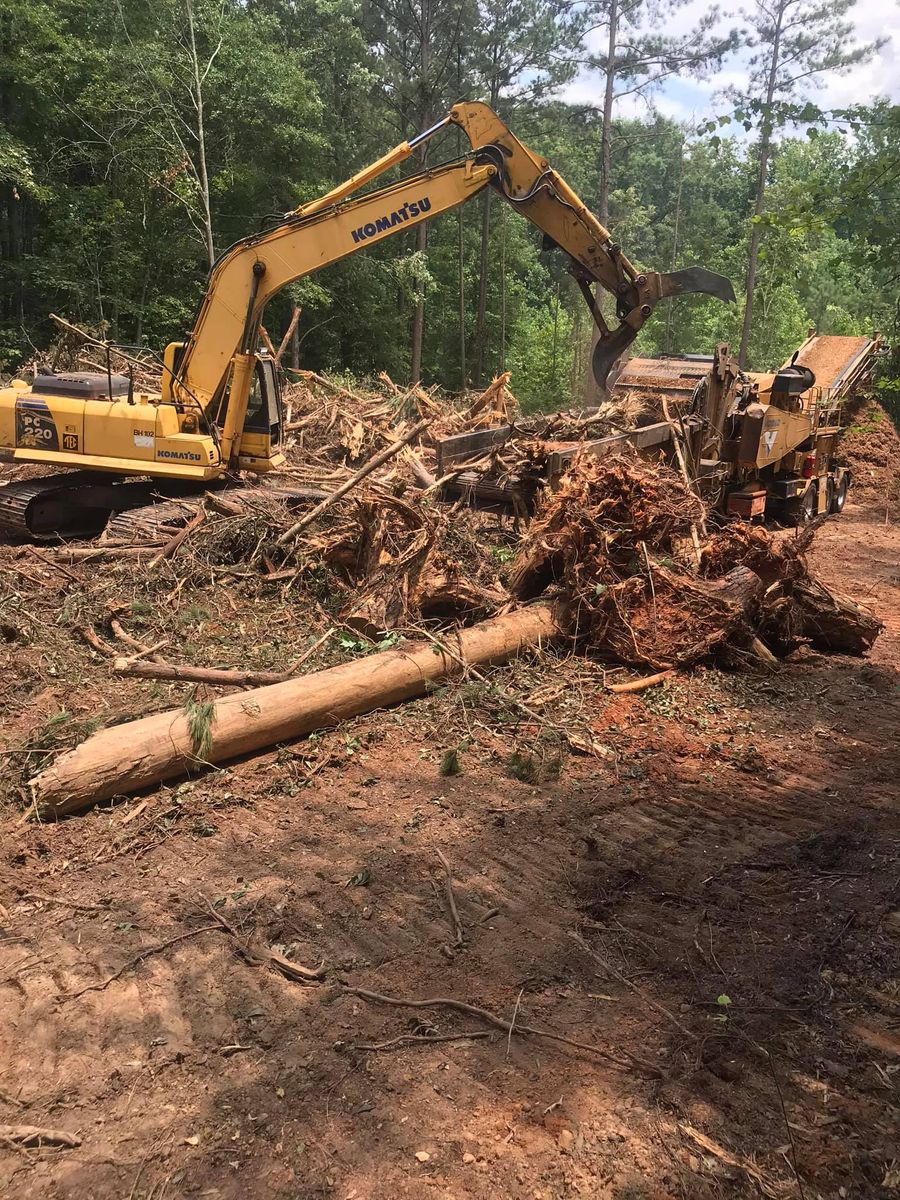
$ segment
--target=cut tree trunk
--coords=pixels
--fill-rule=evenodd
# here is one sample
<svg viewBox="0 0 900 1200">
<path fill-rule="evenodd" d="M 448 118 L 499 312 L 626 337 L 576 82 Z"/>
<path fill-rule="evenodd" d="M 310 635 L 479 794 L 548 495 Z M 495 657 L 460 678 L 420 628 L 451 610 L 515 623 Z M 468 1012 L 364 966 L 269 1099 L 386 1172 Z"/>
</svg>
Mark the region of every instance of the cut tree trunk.
<svg viewBox="0 0 900 1200">
<path fill-rule="evenodd" d="M 463 672 L 467 664 L 503 663 L 523 650 L 563 637 L 561 618 L 550 605 L 535 605 L 445 636 L 440 645 L 433 642 L 381 653 L 286 682 L 230 695 L 216 702 L 209 722 L 208 745 L 203 757 L 198 756 L 188 714 L 179 708 L 97 732 L 76 748 L 64 754 L 30 781 L 37 813 L 48 818 L 84 811 L 94 803 L 131 793 L 212 763 L 221 762 L 331 726 L 356 715 L 422 695 L 432 683 Z"/>
<path fill-rule="evenodd" d="M 810 578 L 793 583 L 791 596 L 800 613 L 800 624 L 803 635 L 808 638 L 814 648 L 861 656 L 870 648 L 884 627 L 881 621 L 848 598 L 832 593 L 816 580 Z"/>
</svg>

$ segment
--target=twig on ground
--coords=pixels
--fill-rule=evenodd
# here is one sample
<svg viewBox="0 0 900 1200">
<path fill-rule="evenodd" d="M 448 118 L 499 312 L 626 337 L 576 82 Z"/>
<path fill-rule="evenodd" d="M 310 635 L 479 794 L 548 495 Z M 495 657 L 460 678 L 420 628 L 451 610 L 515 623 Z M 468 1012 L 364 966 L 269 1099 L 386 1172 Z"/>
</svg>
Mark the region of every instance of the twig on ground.
<svg viewBox="0 0 900 1200">
<path fill-rule="evenodd" d="M 423 1000 L 409 1000 L 388 996 L 352 985 L 344 985 L 344 990 L 348 993 L 373 1002 L 394 1006 L 419 1009 L 440 1007 L 448 1008 L 476 1017 L 499 1029 L 509 1032 L 511 1023 L 489 1011 L 452 998 L 431 998 Z M 637 1066 L 653 1078 L 660 1078 L 662 1074 L 660 1067 L 625 1050 L 626 1059 L 621 1059 L 593 1044 L 581 1042 L 551 1031 L 527 1025 L 517 1024 L 516 1028 L 520 1034 L 544 1038 L 596 1055 L 616 1068 L 625 1071 Z"/>
<path fill-rule="evenodd" d="M 152 657 L 155 661 L 164 662 L 158 654 L 158 651 L 166 647 L 170 644 L 170 638 L 164 638 L 157 642 L 140 650 L 129 656 L 129 661 L 135 662 L 145 658 Z"/>
<path fill-rule="evenodd" d="M 172 664 L 168 662 L 146 662 L 135 656 L 125 658 L 116 658 L 112 665 L 113 672 L 142 678 L 201 683 L 217 686 L 259 687 L 288 681 L 290 675 L 283 673 L 231 670 Z"/>
<path fill-rule="evenodd" d="M 184 527 L 177 532 L 147 564 L 148 570 L 152 570 L 168 557 L 172 556 L 194 529 L 198 527 L 205 519 L 206 515 L 205 511 L 201 509 Z"/>
<path fill-rule="evenodd" d="M 22 895 L 21 899 L 26 900 L 35 900 L 46 903 L 67 907 L 86 912 L 93 912 L 101 910 L 102 906 L 94 904 L 86 904 L 78 902 L 62 897 L 58 897 L 36 892 L 29 892 Z"/>
<path fill-rule="evenodd" d="M 288 676 L 294 674 L 299 667 L 305 662 L 335 634 L 337 627 L 331 627 L 310 646 L 296 659 L 289 666 L 287 672 Z"/>
<path fill-rule="evenodd" d="M 100 654 L 107 657 L 116 657 L 116 651 L 114 647 L 110 646 L 102 641 L 93 626 L 84 626 L 80 631 L 85 641 Z"/>
<path fill-rule="evenodd" d="M 69 569 L 57 560 L 48 559 L 33 546 L 29 548 L 31 556 L 44 565 L 57 570 L 64 574 L 80 586 L 84 586 L 84 579 Z"/>
<path fill-rule="evenodd" d="M 642 540 L 641 545 L 647 569 L 651 593 L 654 625 L 654 632 L 656 632 L 658 624 L 658 615 L 656 593 L 652 569 L 646 542 Z"/>
<path fill-rule="evenodd" d="M 515 1004 L 511 1020 L 509 1026 L 507 1041 L 506 1058 L 508 1060 L 511 1049 L 511 1040 L 517 1017 L 522 996 L 524 992 L 524 984 L 520 989 Z"/>
<path fill-rule="evenodd" d="M 110 628 L 117 639 L 132 649 L 134 653 L 128 656 L 130 661 L 135 661 L 156 655 L 155 661 L 162 661 L 156 652 L 165 646 L 169 644 L 170 638 L 163 639 L 153 645 L 148 646 L 132 636 L 125 630 L 117 618 L 110 618 Z"/>
<path fill-rule="evenodd" d="M 63 994 L 59 998 L 62 1002 L 74 999 L 88 992 L 104 990 L 110 984 L 122 976 L 125 972 L 138 966 L 148 957 L 157 953 L 175 944 L 204 933 L 218 930 L 220 925 L 208 925 L 178 935 L 158 944 L 147 947 L 100 983 L 90 984 L 76 991 Z"/>
<path fill-rule="evenodd" d="M 452 880 L 452 874 L 448 861 L 440 849 L 436 848 L 435 851 L 444 869 L 445 875 L 445 892 L 449 908 L 456 946 L 462 946 L 464 941 L 464 933 L 455 898 Z"/>
<path fill-rule="evenodd" d="M 779 1102 L 782 1117 L 787 1133 L 791 1154 L 791 1165 L 797 1186 L 800 1200 L 805 1200 L 805 1194 L 797 1163 L 796 1144 L 791 1124 L 788 1118 L 781 1087 L 773 1057 L 769 1050 L 757 1043 L 758 1048 L 762 1051 L 768 1061 Z"/>
<path fill-rule="evenodd" d="M 323 974 L 323 967 L 314 969 L 305 967 L 262 945 L 254 945 L 244 940 L 233 925 L 214 907 L 207 897 L 200 895 L 203 902 L 220 927 L 234 939 L 239 954 L 252 966 L 268 966 L 276 970 L 291 981 L 307 985 L 315 984 L 321 981 Z"/>
<path fill-rule="evenodd" d="M 668 669 L 643 678 L 622 683 L 607 685 L 607 690 L 616 693 L 632 693 L 639 692 L 661 683 L 676 674 L 675 669 Z"/>
<path fill-rule="evenodd" d="M 453 1034 L 418 1035 L 414 1034 L 403 1035 L 382 1043 L 355 1046 L 356 1050 L 373 1052 L 391 1049 L 398 1046 L 410 1044 L 441 1043 L 491 1038 L 495 1035 L 489 1031 L 469 1031 Z"/>
<path fill-rule="evenodd" d="M 713 1155 L 728 1166 L 741 1170 L 747 1174 L 759 1187 L 765 1196 L 772 1197 L 778 1195 L 772 1183 L 762 1171 L 746 1158 L 739 1157 L 733 1154 L 703 1133 L 684 1122 L 678 1122 L 678 1129 L 697 1144 L 702 1149 Z"/>
<path fill-rule="evenodd" d="M 490 920 L 499 915 L 501 910 L 497 907 L 492 908 L 479 919 L 475 924 L 478 926 L 485 924 Z"/>
<path fill-rule="evenodd" d="M 645 1005 L 653 1008 L 665 1016 L 684 1034 L 692 1040 L 696 1040 L 696 1035 L 684 1025 L 677 1018 L 670 1010 L 625 976 L 606 958 L 600 954 L 592 947 L 576 932 L 570 930 L 569 935 L 597 964 L 604 971 L 611 975 L 637 995 Z"/>
<path fill-rule="evenodd" d="M 76 1135 L 63 1130 L 31 1125 L 0 1125 L 0 1141 L 17 1145 L 39 1147 L 43 1145 L 58 1146 L 73 1148 L 82 1145 L 82 1139 Z"/>
</svg>

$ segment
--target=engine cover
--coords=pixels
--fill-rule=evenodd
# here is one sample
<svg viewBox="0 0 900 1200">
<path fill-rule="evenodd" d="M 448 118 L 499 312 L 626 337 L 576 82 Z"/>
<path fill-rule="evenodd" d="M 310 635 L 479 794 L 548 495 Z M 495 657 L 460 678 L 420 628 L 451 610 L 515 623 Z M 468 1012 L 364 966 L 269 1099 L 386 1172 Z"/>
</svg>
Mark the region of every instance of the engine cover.
<svg viewBox="0 0 900 1200">
<path fill-rule="evenodd" d="M 64 396 L 81 399 L 107 399 L 127 395 L 129 388 L 129 378 L 125 375 L 85 372 L 73 372 L 61 374 L 39 374 L 35 376 L 32 386 L 33 394 Z"/>
</svg>

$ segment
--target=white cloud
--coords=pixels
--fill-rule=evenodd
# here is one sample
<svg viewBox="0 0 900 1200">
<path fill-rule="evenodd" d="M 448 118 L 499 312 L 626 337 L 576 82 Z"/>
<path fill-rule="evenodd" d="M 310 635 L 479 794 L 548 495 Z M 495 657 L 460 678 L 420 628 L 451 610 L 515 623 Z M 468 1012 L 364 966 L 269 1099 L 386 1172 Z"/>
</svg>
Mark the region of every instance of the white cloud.
<svg viewBox="0 0 900 1200">
<path fill-rule="evenodd" d="M 885 44 L 871 61 L 842 73 L 828 73 L 809 89 L 808 95 L 822 108 L 839 108 L 858 103 L 867 103 L 882 95 L 900 102 L 900 8 L 896 3 L 887 8 L 882 0 L 860 0 L 847 16 L 855 26 L 857 41 L 865 44 L 885 37 Z M 728 88 L 742 86 L 747 76 L 743 66 L 749 53 L 745 50 L 730 57 L 719 70 L 704 78 L 686 76 L 669 78 L 653 96 L 653 104 L 662 114 L 678 121 L 695 122 L 728 110 L 723 96 Z M 709 8 L 708 0 L 690 0 L 667 17 L 665 30 L 675 35 L 689 33 Z M 601 81 L 596 74 L 583 73 L 563 92 L 563 98 L 574 104 L 601 105 Z M 617 103 L 617 116 L 630 117 L 647 114 L 647 102 L 639 97 L 627 96 Z M 736 10 L 724 11 L 720 19 L 720 29 L 726 30 L 743 25 L 742 19 Z M 589 49 L 600 52 L 605 38 L 605 31 L 596 31 L 588 40 Z"/>
</svg>

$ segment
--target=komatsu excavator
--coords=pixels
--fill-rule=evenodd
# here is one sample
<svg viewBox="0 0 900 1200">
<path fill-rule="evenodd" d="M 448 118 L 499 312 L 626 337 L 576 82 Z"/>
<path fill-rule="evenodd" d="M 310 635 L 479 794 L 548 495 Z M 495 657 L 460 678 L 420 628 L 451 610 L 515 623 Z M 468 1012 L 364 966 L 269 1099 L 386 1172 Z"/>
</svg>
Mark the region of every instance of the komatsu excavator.
<svg viewBox="0 0 900 1200">
<path fill-rule="evenodd" d="M 486 104 L 469 101 L 455 105 L 440 122 L 396 148 L 325 195 L 288 213 L 275 227 L 245 238 L 223 254 L 213 267 L 188 341 L 168 344 L 162 356 L 163 378 L 160 395 L 135 390 L 133 377 L 108 373 L 38 374 L 31 385 L 18 379 L 0 393 L 0 460 L 69 469 L 62 474 L 0 486 L 0 533 L 33 538 L 99 533 L 111 513 L 149 502 L 154 496 L 183 493 L 242 471 L 269 473 L 283 466 L 280 391 L 274 362 L 256 351 L 265 302 L 289 284 L 374 243 L 463 204 L 489 186 L 544 233 L 544 249 L 561 248 L 599 329 L 592 370 L 602 390 L 611 366 L 631 344 L 661 298 L 699 291 L 729 302 L 735 300 L 730 281 L 698 267 L 665 274 L 638 270 L 549 162 L 525 147 Z M 452 127 L 464 131 L 472 148 L 467 154 L 364 195 L 354 193 L 413 154 L 427 140 Z M 618 326 L 610 328 L 591 289 L 597 283 L 614 296 Z"/>
</svg>

